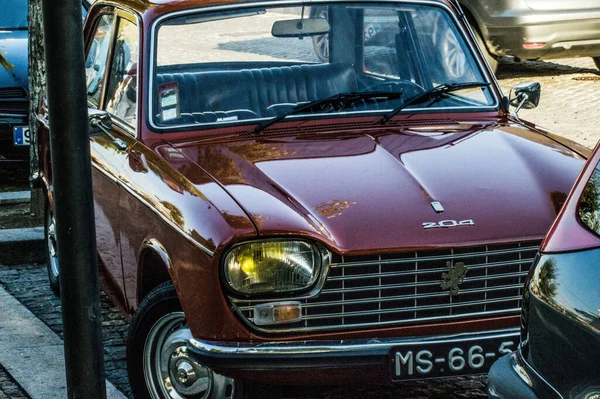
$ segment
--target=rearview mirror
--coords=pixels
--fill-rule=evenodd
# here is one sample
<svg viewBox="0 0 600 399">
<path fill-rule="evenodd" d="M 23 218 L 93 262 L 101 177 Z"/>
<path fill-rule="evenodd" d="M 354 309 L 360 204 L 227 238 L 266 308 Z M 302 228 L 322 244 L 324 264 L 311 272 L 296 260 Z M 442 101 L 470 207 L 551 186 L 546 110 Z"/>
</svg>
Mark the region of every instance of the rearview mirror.
<svg viewBox="0 0 600 399">
<path fill-rule="evenodd" d="M 540 83 L 534 82 L 530 82 L 528 83 L 524 83 L 516 86 L 511 90 L 510 101 L 510 105 L 516 108 L 514 112 L 515 116 L 523 108 L 528 109 L 532 109 L 536 108 L 539 104 L 541 95 L 541 87 Z"/>
<path fill-rule="evenodd" d="M 330 26 L 327 20 L 323 18 L 308 18 L 306 19 L 282 20 L 274 22 L 271 33 L 275 37 L 296 37 L 300 38 L 310 36 L 323 35 L 329 33 Z"/>
</svg>

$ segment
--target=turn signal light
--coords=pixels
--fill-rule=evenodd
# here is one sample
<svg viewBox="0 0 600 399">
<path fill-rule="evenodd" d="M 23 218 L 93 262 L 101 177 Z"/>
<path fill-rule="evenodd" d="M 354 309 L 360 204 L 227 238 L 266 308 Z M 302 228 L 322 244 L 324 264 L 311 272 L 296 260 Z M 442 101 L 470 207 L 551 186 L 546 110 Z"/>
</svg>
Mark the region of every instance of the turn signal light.
<svg viewBox="0 0 600 399">
<path fill-rule="evenodd" d="M 300 302 L 283 302 L 259 304 L 254 307 L 254 323 L 257 325 L 272 325 L 299 322 L 302 318 L 302 308 Z"/>
<path fill-rule="evenodd" d="M 523 44 L 523 48 L 528 49 L 540 49 L 545 47 L 546 43 L 537 42 L 533 42 L 531 43 L 525 43 Z"/>
</svg>

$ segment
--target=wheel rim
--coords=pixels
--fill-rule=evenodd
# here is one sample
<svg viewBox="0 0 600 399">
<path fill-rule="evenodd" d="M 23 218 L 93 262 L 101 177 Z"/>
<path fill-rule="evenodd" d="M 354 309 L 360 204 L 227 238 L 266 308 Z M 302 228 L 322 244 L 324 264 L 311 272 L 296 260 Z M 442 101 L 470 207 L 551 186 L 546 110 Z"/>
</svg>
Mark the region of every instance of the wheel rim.
<svg viewBox="0 0 600 399">
<path fill-rule="evenodd" d="M 315 50 L 319 58 L 325 61 L 329 59 L 329 45 L 328 34 L 323 35 L 315 36 L 314 35 L 313 40 Z M 316 18 L 323 18 L 328 20 L 328 11 L 325 9 L 320 11 L 316 14 Z"/>
<path fill-rule="evenodd" d="M 47 242 L 49 258 L 48 261 L 50 265 L 50 270 L 52 274 L 53 278 L 58 279 L 60 271 L 58 262 L 57 247 L 55 220 L 51 212 L 48 212 L 47 219 L 47 224 L 48 228 L 47 235 Z"/>
<path fill-rule="evenodd" d="M 448 74 L 453 78 L 458 78 L 463 77 L 466 71 L 466 58 L 456 37 L 451 29 L 446 29 L 443 35 L 443 43 L 442 47 L 447 68 Z"/>
<path fill-rule="evenodd" d="M 187 343 L 189 339 L 189 331 L 186 326 L 184 312 L 172 312 L 159 319 L 151 329 L 146 340 L 143 353 L 143 368 L 145 381 L 152 399 L 186 399 L 233 398 L 234 384 L 233 380 L 215 373 L 209 368 L 198 364 L 189 357 L 187 349 Z"/>
<path fill-rule="evenodd" d="M 448 26 L 443 18 L 440 14 L 437 14 L 433 23 L 433 28 L 434 46 L 439 46 L 441 49 L 444 63 L 445 63 L 447 75 L 451 78 L 455 79 L 463 77 L 467 71 L 467 61 L 463 51 L 452 29 Z"/>
</svg>

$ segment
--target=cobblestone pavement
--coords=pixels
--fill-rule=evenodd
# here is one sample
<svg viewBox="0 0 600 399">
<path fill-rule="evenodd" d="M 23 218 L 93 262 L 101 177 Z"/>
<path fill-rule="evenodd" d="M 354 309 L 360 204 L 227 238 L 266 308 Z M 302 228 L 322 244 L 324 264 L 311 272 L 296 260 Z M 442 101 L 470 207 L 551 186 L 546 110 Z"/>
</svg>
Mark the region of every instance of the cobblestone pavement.
<svg viewBox="0 0 600 399">
<path fill-rule="evenodd" d="M 461 398 L 485 398 L 485 377 L 456 378 L 444 380 L 411 382 L 395 386 L 355 387 L 285 387 L 283 396 L 288 399 L 321 399 L 364 398 L 368 399 L 405 398 L 409 399 L 428 398 L 456 399 Z M 23 265 L 19 266 L 0 266 L 0 282 L 5 289 L 52 329 L 62 337 L 62 328 L 60 300 L 54 296 L 48 285 L 46 269 L 44 265 Z M 106 378 L 128 396 L 131 397 L 127 376 L 125 361 L 125 346 L 128 322 L 116 309 L 104 294 L 101 298 Z M 0 366 L 0 399 L 8 398 L 13 399 L 28 398 Z"/>
<path fill-rule="evenodd" d="M 19 385 L 0 364 L 0 399 L 29 399 L 29 397 Z"/>
</svg>

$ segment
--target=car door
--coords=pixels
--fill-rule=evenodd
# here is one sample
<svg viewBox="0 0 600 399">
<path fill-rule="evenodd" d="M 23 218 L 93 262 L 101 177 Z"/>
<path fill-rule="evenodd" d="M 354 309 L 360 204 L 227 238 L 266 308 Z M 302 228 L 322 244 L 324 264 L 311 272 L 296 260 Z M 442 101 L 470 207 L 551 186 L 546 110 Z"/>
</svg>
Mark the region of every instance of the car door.
<svg viewBox="0 0 600 399">
<path fill-rule="evenodd" d="M 86 71 L 90 119 L 96 122 L 90 132 L 90 137 L 97 245 L 100 266 L 106 287 L 119 303 L 125 308 L 125 300 L 120 242 L 119 199 L 122 190 L 119 181 L 120 173 L 128 156 L 128 151 L 135 144 L 136 106 L 136 94 L 137 80 L 136 71 L 138 47 L 138 34 L 135 19 L 120 11 L 99 15 L 96 29 L 88 42 L 88 56 L 86 62 Z"/>
</svg>

